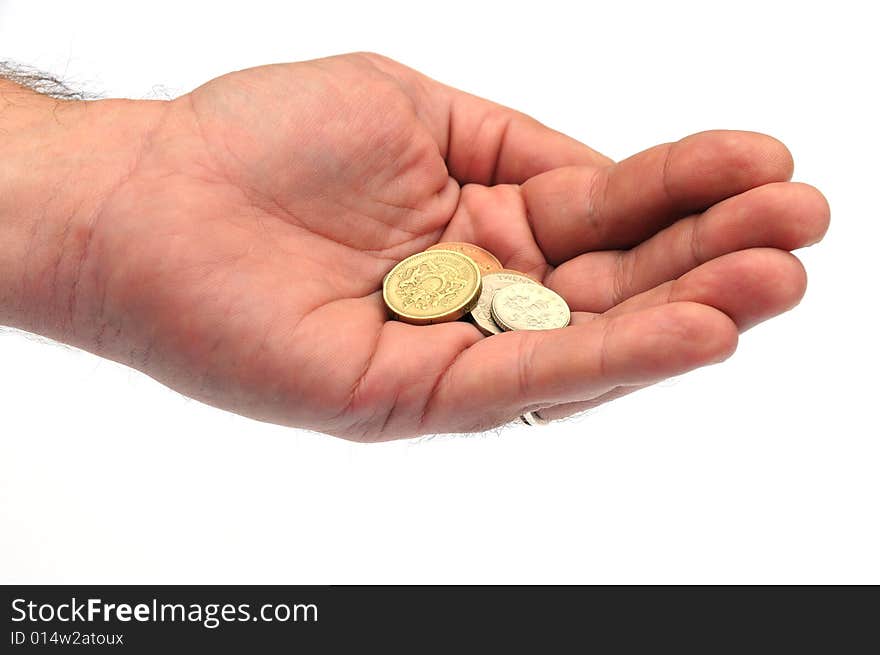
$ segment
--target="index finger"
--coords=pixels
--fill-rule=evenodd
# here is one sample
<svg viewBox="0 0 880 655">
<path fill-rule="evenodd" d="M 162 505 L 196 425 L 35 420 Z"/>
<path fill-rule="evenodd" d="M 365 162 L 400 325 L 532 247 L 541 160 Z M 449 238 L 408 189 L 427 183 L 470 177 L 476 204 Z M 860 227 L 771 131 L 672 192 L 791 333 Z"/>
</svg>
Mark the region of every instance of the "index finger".
<svg viewBox="0 0 880 655">
<path fill-rule="evenodd" d="M 450 173 L 460 184 L 475 183 L 487 185 L 502 184 L 521 184 L 531 177 L 554 168 L 577 165 L 603 166 L 613 163 L 611 159 L 575 139 L 550 128 L 528 115 L 505 106 L 443 84 L 417 71 L 386 57 L 373 53 L 362 53 L 380 70 L 394 78 L 413 101 L 417 112 L 434 137 Z"/>
</svg>

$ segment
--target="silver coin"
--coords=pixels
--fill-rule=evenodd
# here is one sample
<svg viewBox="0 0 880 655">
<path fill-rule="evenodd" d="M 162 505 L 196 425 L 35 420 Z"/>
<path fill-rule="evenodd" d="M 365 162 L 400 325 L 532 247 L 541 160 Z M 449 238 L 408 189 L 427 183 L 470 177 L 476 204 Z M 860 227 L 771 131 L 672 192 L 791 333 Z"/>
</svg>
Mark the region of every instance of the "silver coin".
<svg viewBox="0 0 880 655">
<path fill-rule="evenodd" d="M 546 287 L 524 283 L 509 285 L 495 293 L 491 306 L 491 316 L 502 330 L 541 330 L 562 328 L 570 323 L 570 310 L 564 299 Z"/>
<path fill-rule="evenodd" d="M 475 324 L 482 333 L 488 336 L 499 334 L 503 331 L 492 318 L 491 309 L 493 297 L 501 289 L 512 285 L 521 283 L 535 285 L 540 284 L 524 274 L 513 272 L 484 273 L 482 280 L 482 290 L 476 306 L 471 312 L 471 316 Z"/>
</svg>

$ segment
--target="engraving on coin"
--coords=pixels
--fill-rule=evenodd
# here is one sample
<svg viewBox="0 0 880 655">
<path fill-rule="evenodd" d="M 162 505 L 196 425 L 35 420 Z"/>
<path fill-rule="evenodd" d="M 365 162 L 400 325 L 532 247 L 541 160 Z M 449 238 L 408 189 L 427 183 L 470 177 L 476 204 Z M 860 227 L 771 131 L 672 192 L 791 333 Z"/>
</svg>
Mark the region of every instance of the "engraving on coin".
<svg viewBox="0 0 880 655">
<path fill-rule="evenodd" d="M 482 280 L 482 289 L 477 304 L 471 312 L 471 316 L 479 330 L 487 336 L 499 334 L 503 331 L 496 323 L 492 317 L 491 312 L 492 299 L 499 290 L 513 284 L 523 283 L 537 285 L 538 283 L 522 273 L 514 271 L 505 271 L 484 274 Z"/>
<path fill-rule="evenodd" d="M 542 286 L 525 283 L 509 285 L 498 291 L 492 300 L 491 313 L 494 320 L 503 330 L 540 330 L 561 328 L 567 326 L 570 320 L 570 311 L 564 299 L 553 291 Z"/>
<path fill-rule="evenodd" d="M 462 242 L 442 242 L 429 247 L 427 251 L 438 250 L 436 249 L 450 250 L 461 253 L 469 257 L 475 261 L 483 275 L 503 270 L 500 262 L 496 257 L 486 250 L 473 244 Z"/>
<path fill-rule="evenodd" d="M 506 273 L 523 276 L 540 284 L 541 284 L 541 280 L 527 273 L 522 272 L 517 270 L 505 268 L 498 272 Z"/>
<path fill-rule="evenodd" d="M 383 298 L 393 318 L 413 324 L 429 324 L 456 320 L 472 309 L 478 299 L 481 288 L 481 276 L 479 268 L 473 260 L 458 252 L 437 249 L 415 254 L 398 263 L 386 276 L 383 282 Z"/>
</svg>

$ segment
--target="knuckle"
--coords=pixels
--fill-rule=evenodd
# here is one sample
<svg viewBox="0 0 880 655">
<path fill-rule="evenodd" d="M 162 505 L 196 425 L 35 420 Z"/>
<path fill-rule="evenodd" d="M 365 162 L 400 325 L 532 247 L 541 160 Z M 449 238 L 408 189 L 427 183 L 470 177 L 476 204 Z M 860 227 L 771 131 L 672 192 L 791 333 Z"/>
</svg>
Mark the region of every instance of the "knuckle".
<svg viewBox="0 0 880 655">
<path fill-rule="evenodd" d="M 523 333 L 516 348 L 517 354 L 517 375 L 516 396 L 522 402 L 530 402 L 536 392 L 535 367 L 536 354 L 541 338 L 540 333 Z"/>
</svg>

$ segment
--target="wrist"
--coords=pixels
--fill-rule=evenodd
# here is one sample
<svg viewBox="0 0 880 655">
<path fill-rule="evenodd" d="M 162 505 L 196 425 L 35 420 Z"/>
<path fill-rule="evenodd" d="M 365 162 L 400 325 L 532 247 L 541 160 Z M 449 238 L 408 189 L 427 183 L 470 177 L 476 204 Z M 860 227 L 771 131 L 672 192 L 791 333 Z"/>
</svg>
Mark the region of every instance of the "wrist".
<svg viewBox="0 0 880 655">
<path fill-rule="evenodd" d="M 101 209 L 107 198 L 122 185 L 135 164 L 146 135 L 157 120 L 161 103 L 119 100 L 63 101 L 42 95 L 15 84 L 0 79 L 0 143 L 4 152 L 0 169 L 0 323 L 76 343 L 82 341 L 87 327 L 76 311 L 81 296 L 80 279 L 96 221 L 101 220 Z"/>
</svg>

